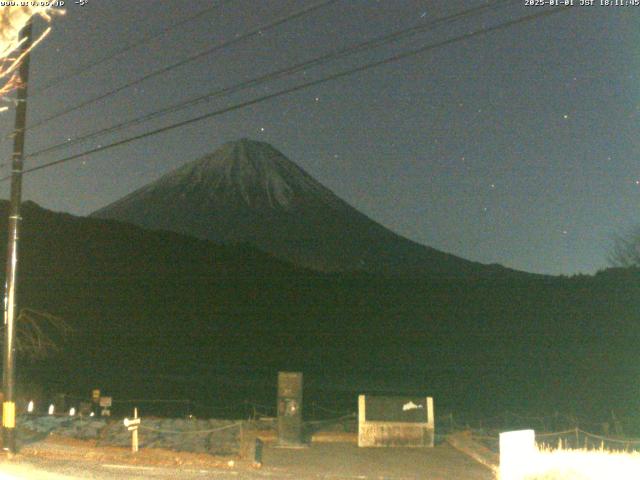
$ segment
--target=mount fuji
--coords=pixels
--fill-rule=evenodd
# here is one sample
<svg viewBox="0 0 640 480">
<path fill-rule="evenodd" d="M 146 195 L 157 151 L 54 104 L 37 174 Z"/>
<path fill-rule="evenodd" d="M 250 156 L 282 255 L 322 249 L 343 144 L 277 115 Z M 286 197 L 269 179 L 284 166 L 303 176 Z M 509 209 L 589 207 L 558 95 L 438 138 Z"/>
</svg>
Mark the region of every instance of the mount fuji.
<svg viewBox="0 0 640 480">
<path fill-rule="evenodd" d="M 352 207 L 267 143 L 242 139 L 227 143 L 211 154 L 186 164 L 119 200 L 95 212 L 91 216 L 128 222 L 150 229 L 174 231 L 224 244 L 248 244 L 296 265 L 324 272 L 340 272 L 359 271 L 393 276 L 422 275 L 443 277 L 492 276 L 516 272 L 498 265 L 485 265 L 460 258 L 414 242 L 391 231 Z"/>
</svg>

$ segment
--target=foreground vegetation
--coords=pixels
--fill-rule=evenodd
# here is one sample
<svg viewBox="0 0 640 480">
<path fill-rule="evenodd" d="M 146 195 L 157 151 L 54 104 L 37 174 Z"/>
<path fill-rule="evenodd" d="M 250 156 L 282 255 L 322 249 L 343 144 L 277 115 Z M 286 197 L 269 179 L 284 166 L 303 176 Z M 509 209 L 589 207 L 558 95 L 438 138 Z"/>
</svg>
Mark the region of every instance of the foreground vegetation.
<svg viewBox="0 0 640 480">
<path fill-rule="evenodd" d="M 611 479 L 622 480 L 637 480 L 640 476 L 640 453 L 636 452 L 608 451 L 603 449 L 599 450 L 590 450 L 544 449 L 539 451 L 535 458 L 535 462 L 528 465 L 524 470 L 522 480 L 607 480 Z M 508 480 L 520 480 L 513 477 Z"/>
<path fill-rule="evenodd" d="M 42 384 L 50 391 L 83 394 L 98 386 L 116 398 L 186 398 L 213 407 L 240 404 L 247 399 L 272 406 L 277 370 L 303 370 L 306 396 L 340 409 L 342 400 L 350 407 L 359 393 L 373 392 L 426 393 L 435 397 L 439 411 L 473 411 L 484 417 L 510 409 L 538 412 L 565 411 L 590 416 L 613 410 L 622 417 L 637 411 L 637 346 L 640 342 L 640 274 L 634 269 L 612 269 L 594 276 L 568 278 L 520 275 L 494 278 L 388 277 L 363 274 L 322 274 L 298 268 L 248 247 L 225 247 L 173 233 L 149 231 L 114 221 L 81 218 L 46 211 L 33 204 L 25 204 L 21 251 L 19 304 L 63 318 L 73 330 L 62 338 L 52 338 L 61 347 L 57 356 L 45 362 L 21 363 L 17 374 Z M 4 251 L 6 212 L 0 206 L 0 257 Z M 214 416 L 214 410 L 199 415 Z"/>
</svg>

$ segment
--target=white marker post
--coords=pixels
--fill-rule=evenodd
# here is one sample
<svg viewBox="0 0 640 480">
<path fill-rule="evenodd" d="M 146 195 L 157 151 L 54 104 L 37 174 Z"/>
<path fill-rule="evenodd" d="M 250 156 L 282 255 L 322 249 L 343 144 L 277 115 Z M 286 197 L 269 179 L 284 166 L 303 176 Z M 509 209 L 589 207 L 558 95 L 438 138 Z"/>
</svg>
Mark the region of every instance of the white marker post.
<svg viewBox="0 0 640 480">
<path fill-rule="evenodd" d="M 137 408 L 134 408 L 134 418 L 132 419 L 124 418 L 124 424 L 128 429 L 128 430 L 132 432 L 132 452 L 137 454 L 139 445 L 138 434 L 138 428 L 140 424 L 141 420 L 138 416 Z"/>
<path fill-rule="evenodd" d="M 538 451 L 535 441 L 535 434 L 534 430 L 523 430 L 519 431 L 503 432 L 499 434 L 500 461 L 500 480 L 521 480 L 529 473 L 536 463 L 536 459 Z"/>
</svg>

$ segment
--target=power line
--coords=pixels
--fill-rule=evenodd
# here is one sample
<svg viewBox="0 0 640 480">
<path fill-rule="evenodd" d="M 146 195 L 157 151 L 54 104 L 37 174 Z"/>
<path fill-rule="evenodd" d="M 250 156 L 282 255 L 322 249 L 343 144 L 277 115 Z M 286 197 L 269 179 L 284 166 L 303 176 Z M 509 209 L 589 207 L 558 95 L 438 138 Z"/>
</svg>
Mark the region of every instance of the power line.
<svg viewBox="0 0 640 480">
<path fill-rule="evenodd" d="M 124 128 L 139 124 L 195 105 L 216 97 L 238 92 L 312 67 L 316 67 L 330 61 L 345 57 L 354 53 L 376 48 L 420 32 L 467 17 L 474 16 L 507 4 L 519 2 L 519 0 L 498 0 L 486 5 L 466 10 L 444 17 L 436 19 L 426 24 L 422 24 L 397 31 L 390 34 L 379 36 L 364 42 L 316 57 L 289 67 L 284 68 L 235 85 L 212 91 L 194 98 L 181 102 L 130 120 L 126 121 L 77 137 L 72 140 L 59 143 L 29 154 L 25 157 L 31 158 L 63 148 L 71 146 L 101 135 L 118 131 Z"/>
<path fill-rule="evenodd" d="M 168 131 L 217 116 L 265 101 L 321 84 L 385 65 L 471 38 L 504 29 L 540 18 L 567 11 L 570 7 L 556 7 L 497 25 L 472 32 L 412 50 L 397 54 L 391 57 L 347 70 L 296 86 L 214 111 L 197 117 L 137 135 L 86 151 L 24 170 L 25 174 L 65 163 L 83 157 Z M 0 182 L 8 180 L 11 176 L 0 177 Z"/>
<path fill-rule="evenodd" d="M 206 15 L 212 11 L 217 9 L 223 5 L 225 1 L 220 1 L 217 5 L 204 9 L 197 13 L 178 22 L 171 24 L 159 31 L 152 33 L 133 42 L 125 44 L 123 47 L 94 61 L 79 67 L 67 73 L 57 76 L 35 91 L 31 96 L 38 95 L 61 82 L 90 70 L 97 66 L 123 54 L 139 47 L 144 44 L 156 39 L 181 26 Z"/>
<path fill-rule="evenodd" d="M 241 35 L 177 62 L 170 65 L 151 72 L 139 78 L 105 93 L 87 100 L 43 119 L 28 127 L 27 131 L 31 130 L 51 121 L 104 99 L 156 76 L 163 74 L 218 51 L 274 28 L 336 2 L 338 0 L 326 0 L 288 15 L 268 24 L 256 28 L 247 33 Z"/>
</svg>

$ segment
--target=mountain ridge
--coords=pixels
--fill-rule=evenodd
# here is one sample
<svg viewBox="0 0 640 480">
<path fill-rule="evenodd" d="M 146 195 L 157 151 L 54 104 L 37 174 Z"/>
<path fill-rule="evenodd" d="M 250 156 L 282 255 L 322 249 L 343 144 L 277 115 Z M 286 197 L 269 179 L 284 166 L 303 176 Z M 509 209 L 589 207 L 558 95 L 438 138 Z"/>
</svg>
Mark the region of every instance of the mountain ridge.
<svg viewBox="0 0 640 480">
<path fill-rule="evenodd" d="M 130 222 L 145 228 L 175 231 L 224 244 L 247 243 L 275 256 L 300 266 L 326 272 L 357 271 L 388 275 L 489 276 L 504 274 L 530 275 L 493 264 L 485 265 L 458 257 L 415 242 L 393 232 L 348 204 L 269 144 L 244 138 L 234 142 L 228 142 L 211 154 L 189 162 L 111 204 L 94 212 L 89 216 Z"/>
</svg>

